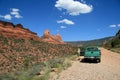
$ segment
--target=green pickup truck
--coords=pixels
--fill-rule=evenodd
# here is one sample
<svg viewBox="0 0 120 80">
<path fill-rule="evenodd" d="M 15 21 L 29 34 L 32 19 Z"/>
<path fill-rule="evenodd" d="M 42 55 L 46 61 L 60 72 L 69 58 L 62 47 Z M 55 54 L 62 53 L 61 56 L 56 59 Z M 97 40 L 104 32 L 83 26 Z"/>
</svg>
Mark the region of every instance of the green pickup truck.
<svg viewBox="0 0 120 80">
<path fill-rule="evenodd" d="M 88 59 L 92 60 L 96 60 L 97 62 L 101 62 L 101 53 L 98 47 L 94 46 L 90 46 L 86 48 L 85 51 L 84 56 L 84 60 Z"/>
</svg>

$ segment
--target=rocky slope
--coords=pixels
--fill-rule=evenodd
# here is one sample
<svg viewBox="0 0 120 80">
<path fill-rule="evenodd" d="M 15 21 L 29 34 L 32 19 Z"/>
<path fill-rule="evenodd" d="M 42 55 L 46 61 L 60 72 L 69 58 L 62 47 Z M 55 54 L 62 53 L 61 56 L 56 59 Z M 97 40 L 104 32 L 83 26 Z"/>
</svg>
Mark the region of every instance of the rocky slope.
<svg viewBox="0 0 120 80">
<path fill-rule="evenodd" d="M 52 44 L 41 41 L 38 41 L 23 39 L 7 38 L 3 36 L 0 36 L 0 74 L 6 72 L 8 73 L 13 72 L 18 70 L 22 70 L 27 67 L 29 67 L 34 64 L 39 62 L 43 62 L 48 60 L 62 57 L 68 56 L 72 54 L 75 54 L 76 50 L 75 48 L 70 45 L 66 44 Z"/>
<path fill-rule="evenodd" d="M 120 29 L 113 38 L 109 39 L 109 40 L 104 42 L 103 46 L 106 48 L 110 48 L 108 49 L 113 48 L 120 48 Z"/>
<path fill-rule="evenodd" d="M 47 30 L 41 38 L 38 37 L 37 34 L 27 29 L 23 28 L 24 27 L 20 24 L 15 25 L 11 23 L 2 21 L 0 21 L 0 74 L 5 73 L 12 73 L 14 72 L 23 70 L 27 68 L 27 69 L 32 66 L 32 65 L 37 63 L 46 61 L 52 59 L 63 57 L 73 54 L 76 52 L 76 49 L 70 45 L 66 44 L 63 43 L 62 40 L 61 36 L 59 35 L 54 36 L 50 34 L 51 33 Z M 56 44 L 53 44 L 54 43 Z"/>
</svg>

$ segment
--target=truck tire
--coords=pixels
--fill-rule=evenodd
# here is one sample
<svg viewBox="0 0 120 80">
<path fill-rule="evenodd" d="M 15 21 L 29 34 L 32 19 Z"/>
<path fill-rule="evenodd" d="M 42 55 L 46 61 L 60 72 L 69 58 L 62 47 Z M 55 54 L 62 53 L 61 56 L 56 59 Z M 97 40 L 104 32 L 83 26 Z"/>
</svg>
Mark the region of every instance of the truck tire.
<svg viewBox="0 0 120 80">
<path fill-rule="evenodd" d="M 97 59 L 97 62 L 100 63 L 101 61 L 101 59 Z"/>
</svg>

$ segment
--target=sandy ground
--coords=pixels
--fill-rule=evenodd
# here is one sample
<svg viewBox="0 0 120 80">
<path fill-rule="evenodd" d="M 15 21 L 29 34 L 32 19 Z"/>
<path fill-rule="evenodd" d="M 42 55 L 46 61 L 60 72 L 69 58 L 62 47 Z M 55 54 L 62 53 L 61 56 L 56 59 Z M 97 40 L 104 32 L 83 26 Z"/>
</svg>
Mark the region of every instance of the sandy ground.
<svg viewBox="0 0 120 80">
<path fill-rule="evenodd" d="M 120 80 L 120 54 L 115 53 L 110 51 L 103 48 L 101 48 L 101 54 L 102 52 L 101 59 L 101 63 L 88 62 L 74 61 L 71 67 L 66 70 L 61 72 L 59 76 L 56 80 Z"/>
</svg>

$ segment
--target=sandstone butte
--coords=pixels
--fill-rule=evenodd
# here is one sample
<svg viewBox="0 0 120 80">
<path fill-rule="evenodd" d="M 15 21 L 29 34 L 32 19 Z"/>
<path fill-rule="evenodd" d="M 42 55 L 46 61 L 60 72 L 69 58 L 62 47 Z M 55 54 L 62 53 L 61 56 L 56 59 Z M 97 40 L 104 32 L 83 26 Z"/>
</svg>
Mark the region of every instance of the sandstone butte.
<svg viewBox="0 0 120 80">
<path fill-rule="evenodd" d="M 62 41 L 62 37 L 58 34 L 56 36 L 52 35 L 51 35 L 49 30 L 45 30 L 45 31 L 42 37 L 41 36 L 41 40 L 46 42 L 58 44 L 66 44 Z"/>
<path fill-rule="evenodd" d="M 33 40 L 42 41 L 55 44 L 66 44 L 62 41 L 62 37 L 58 34 L 56 36 L 52 35 L 51 35 L 49 30 L 45 30 L 45 31 L 42 37 L 40 37 L 37 35 L 38 34 L 31 31 L 30 30 L 23 27 L 23 25 L 19 24 L 14 25 L 13 23 L 9 22 L 1 21 L 0 19 L 0 35 L 4 36 L 5 37 L 13 37 L 19 39 L 26 39 Z"/>
</svg>

